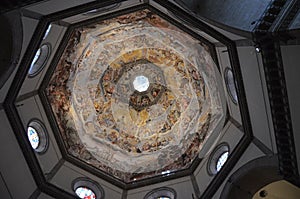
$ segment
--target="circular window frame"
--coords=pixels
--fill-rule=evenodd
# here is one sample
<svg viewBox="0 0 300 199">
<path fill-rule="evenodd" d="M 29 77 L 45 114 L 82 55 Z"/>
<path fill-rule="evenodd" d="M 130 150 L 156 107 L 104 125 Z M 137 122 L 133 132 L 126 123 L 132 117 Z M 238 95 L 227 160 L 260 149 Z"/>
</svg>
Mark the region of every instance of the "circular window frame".
<svg viewBox="0 0 300 199">
<path fill-rule="evenodd" d="M 39 154 L 43 154 L 47 151 L 49 144 L 49 140 L 47 131 L 45 126 L 42 121 L 41 121 L 38 119 L 33 119 L 31 120 L 30 120 L 27 126 L 26 132 L 29 143 L 30 141 L 28 135 L 28 128 L 30 127 L 34 129 L 37 133 L 39 138 L 39 142 L 37 147 L 34 149 L 30 143 L 32 149 Z"/>
<path fill-rule="evenodd" d="M 162 187 L 160 188 L 154 189 L 146 194 L 144 197 L 144 199 L 156 199 L 160 197 L 169 197 L 171 199 L 175 199 L 177 198 L 177 194 L 175 190 L 171 188 L 167 187 Z"/>
<path fill-rule="evenodd" d="M 211 176 L 215 175 L 221 171 L 221 168 L 218 172 L 217 168 L 217 164 L 219 160 L 220 157 L 226 152 L 228 152 L 228 156 L 224 164 L 228 161 L 230 154 L 230 148 L 228 144 L 224 142 L 215 147 L 215 148 L 210 155 L 207 165 L 207 170 L 210 176 L 211 174 Z M 222 166 L 223 168 L 223 165 Z"/>
<path fill-rule="evenodd" d="M 78 197 L 78 195 L 76 193 L 76 189 L 81 188 L 79 187 L 84 187 L 89 189 L 96 195 L 96 199 L 103 199 L 105 198 L 105 194 L 104 190 L 100 184 L 88 178 L 84 177 L 80 177 L 73 180 L 71 187 L 72 185 L 72 189 L 75 195 Z"/>
<path fill-rule="evenodd" d="M 40 50 L 40 54 L 36 61 L 33 64 L 33 59 L 30 65 L 30 67 L 28 73 L 28 77 L 31 78 L 32 78 L 38 75 L 44 68 L 50 56 L 51 52 L 51 44 L 49 43 L 45 43 L 40 46 L 40 47 L 36 52 L 37 54 L 38 50 Z M 30 73 L 31 70 L 33 70 L 33 68 L 37 68 L 34 72 Z"/>
<path fill-rule="evenodd" d="M 224 71 L 224 79 L 227 92 L 231 99 L 233 103 L 237 105 L 238 104 L 238 100 L 237 87 L 236 81 L 233 74 L 232 69 L 228 67 L 226 67 Z M 236 91 L 233 91 L 231 87 L 229 85 L 229 78 L 228 73 L 231 72 L 232 76 L 232 80 L 234 84 L 234 90 Z M 235 97 L 234 97 L 233 92 L 235 92 L 236 99 Z"/>
</svg>

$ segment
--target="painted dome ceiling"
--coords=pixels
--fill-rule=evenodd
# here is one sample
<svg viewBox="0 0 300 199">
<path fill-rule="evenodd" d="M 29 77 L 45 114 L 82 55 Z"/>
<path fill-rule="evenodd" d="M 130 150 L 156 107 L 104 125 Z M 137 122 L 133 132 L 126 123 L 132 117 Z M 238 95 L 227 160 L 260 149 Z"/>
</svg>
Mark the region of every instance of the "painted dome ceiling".
<svg viewBox="0 0 300 199">
<path fill-rule="evenodd" d="M 66 48 L 62 55 L 47 87 L 47 96 L 58 124 L 65 147 L 69 154 L 127 183 L 137 180 L 189 168 L 198 155 L 204 144 L 216 126 L 224 116 L 225 109 L 222 105 L 217 83 L 218 76 L 217 69 L 207 46 L 147 9 L 135 12 L 74 29 L 70 37 Z"/>
</svg>

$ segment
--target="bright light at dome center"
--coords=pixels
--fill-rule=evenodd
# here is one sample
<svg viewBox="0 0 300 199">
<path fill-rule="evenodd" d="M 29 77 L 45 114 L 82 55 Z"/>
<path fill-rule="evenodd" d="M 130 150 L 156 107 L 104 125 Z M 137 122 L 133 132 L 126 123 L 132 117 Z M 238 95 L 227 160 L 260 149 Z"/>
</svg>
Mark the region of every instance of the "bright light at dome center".
<svg viewBox="0 0 300 199">
<path fill-rule="evenodd" d="M 150 84 L 149 85 L 149 81 L 147 77 L 143 76 L 139 76 L 135 77 L 135 78 L 133 82 L 133 85 L 136 91 L 137 90 L 139 92 L 143 92 L 147 90 L 148 89 Z"/>
</svg>

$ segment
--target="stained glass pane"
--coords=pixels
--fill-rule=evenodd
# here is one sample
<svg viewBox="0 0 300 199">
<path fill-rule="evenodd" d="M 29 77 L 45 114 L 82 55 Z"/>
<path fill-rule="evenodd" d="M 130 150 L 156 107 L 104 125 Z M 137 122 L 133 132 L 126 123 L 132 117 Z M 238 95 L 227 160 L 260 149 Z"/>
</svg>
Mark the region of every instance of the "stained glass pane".
<svg viewBox="0 0 300 199">
<path fill-rule="evenodd" d="M 96 196 L 94 192 L 90 189 L 86 187 L 78 187 L 75 191 L 75 192 L 80 198 L 85 199 L 96 199 Z"/>
<path fill-rule="evenodd" d="M 228 158 L 229 152 L 227 151 L 228 152 L 224 152 L 219 158 L 217 162 L 216 168 L 217 172 L 219 172 L 227 160 Z"/>
<path fill-rule="evenodd" d="M 38 133 L 34 128 L 30 127 L 28 127 L 27 132 L 28 138 L 33 149 L 37 149 L 37 148 L 39 144 L 39 137 Z"/>
</svg>

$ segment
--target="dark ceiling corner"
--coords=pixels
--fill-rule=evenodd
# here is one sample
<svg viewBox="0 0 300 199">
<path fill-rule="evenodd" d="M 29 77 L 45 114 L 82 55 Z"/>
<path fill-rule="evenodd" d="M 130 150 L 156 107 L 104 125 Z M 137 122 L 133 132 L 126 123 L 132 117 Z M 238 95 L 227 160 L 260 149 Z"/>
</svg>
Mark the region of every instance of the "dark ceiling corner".
<svg viewBox="0 0 300 199">
<path fill-rule="evenodd" d="M 231 32 L 250 38 L 252 32 L 261 16 L 269 5 L 270 1 L 264 0 L 253 0 L 249 1 L 245 0 L 238 3 L 234 0 L 224 1 L 218 1 L 204 0 L 200 1 L 192 0 L 187 1 L 181 0 L 176 0 L 176 2 L 185 8 L 193 12 L 194 15 L 218 27 Z"/>
<path fill-rule="evenodd" d="M 1 27 L 5 27 L 0 32 L 0 41 L 1 45 L 0 52 L 0 89 L 3 86 L 17 65 L 18 63 L 22 47 L 23 37 L 23 31 L 21 19 L 20 14 L 17 10 L 12 12 L 1 15 L 0 16 L 0 23 Z"/>
<path fill-rule="evenodd" d="M 0 5 L 0 14 L 11 11 L 12 10 L 29 5 L 35 3 L 41 2 L 42 1 L 46 1 L 44 0 L 1 0 Z"/>
</svg>

